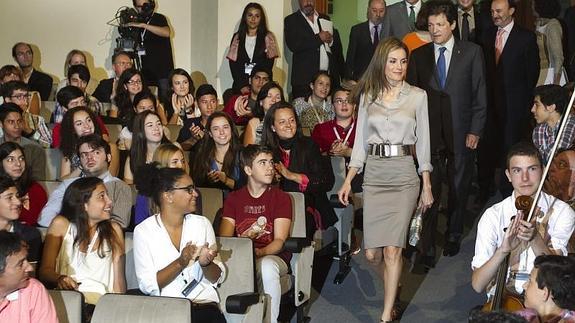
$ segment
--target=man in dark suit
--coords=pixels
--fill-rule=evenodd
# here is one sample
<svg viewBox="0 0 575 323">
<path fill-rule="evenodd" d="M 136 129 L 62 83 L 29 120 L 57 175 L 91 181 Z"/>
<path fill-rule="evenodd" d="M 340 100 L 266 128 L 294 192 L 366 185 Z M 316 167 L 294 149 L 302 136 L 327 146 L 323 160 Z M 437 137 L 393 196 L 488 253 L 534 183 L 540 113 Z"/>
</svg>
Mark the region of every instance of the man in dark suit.
<svg viewBox="0 0 575 323">
<path fill-rule="evenodd" d="M 540 64 L 536 37 L 533 32 L 523 28 L 514 22 L 513 16 L 517 3 L 512 0 L 494 0 L 491 5 L 491 13 L 494 26 L 484 32 L 483 45 L 485 56 L 488 85 L 488 112 L 485 137 L 479 150 L 478 163 L 478 174 L 481 193 L 484 198 L 488 197 L 490 188 L 494 180 L 495 168 L 505 169 L 505 156 L 510 147 L 522 139 L 530 140 L 532 131 L 530 124 L 531 118 L 530 109 L 533 103 L 533 92 L 539 76 Z M 512 188 L 505 175 L 501 174 L 501 184 L 499 188 L 503 197 L 511 194 Z"/>
<path fill-rule="evenodd" d="M 292 98 L 303 97 L 307 96 L 311 93 L 310 84 L 314 75 L 321 70 L 328 71 L 331 77 L 332 87 L 338 87 L 344 65 L 341 42 L 338 34 L 334 27 L 333 34 L 325 30 L 325 25 L 323 28 L 320 21 L 330 19 L 327 15 L 319 14 L 315 9 L 315 0 L 299 0 L 299 5 L 300 9 L 288 16 L 284 20 L 284 35 L 287 46 L 293 53 L 291 78 L 292 94 Z"/>
<path fill-rule="evenodd" d="M 454 35 L 457 39 L 474 42 L 479 44 L 481 40 L 481 32 L 484 28 L 485 21 L 484 23 L 483 15 L 490 13 L 481 13 L 477 5 L 475 5 L 476 0 L 457 0 L 457 13 L 456 28 L 454 31 Z"/>
<path fill-rule="evenodd" d="M 387 7 L 384 22 L 384 30 L 388 30 L 390 37 L 395 37 L 401 40 L 408 33 L 415 31 L 415 22 L 422 5 L 422 0 L 403 0 Z"/>
<path fill-rule="evenodd" d="M 48 100 L 52 89 L 53 81 L 52 77 L 47 74 L 37 71 L 33 66 L 33 57 L 34 53 L 30 44 L 19 42 L 12 47 L 12 55 L 22 71 L 23 77 L 23 81 L 28 84 L 30 90 L 39 92 L 42 101 L 46 101 Z"/>
<path fill-rule="evenodd" d="M 116 83 L 122 73 L 127 69 L 131 68 L 133 64 L 131 57 L 128 53 L 123 51 L 119 51 L 112 56 L 112 63 L 115 76 L 111 78 L 102 80 L 99 83 L 92 96 L 96 98 L 99 102 L 103 102 L 110 103 L 115 95 L 115 91 Z"/>
<path fill-rule="evenodd" d="M 433 171 L 432 176 L 432 187 L 435 203 L 424 218 L 422 245 L 422 263 L 432 268 L 435 258 L 435 234 L 437 222 L 437 210 L 440 199 L 442 182 L 446 179 L 449 187 L 448 212 L 448 225 L 443 255 L 452 256 L 458 253 L 463 230 L 468 196 L 473 170 L 474 153 L 484 128 L 486 109 L 485 68 L 481 47 L 470 42 L 456 40 L 453 34 L 456 24 L 457 15 L 455 7 L 448 0 L 427 2 L 429 11 L 427 19 L 432 42 L 417 49 L 411 54 L 407 74 L 408 82 L 427 91 Z"/>
<path fill-rule="evenodd" d="M 379 41 L 388 37 L 389 31 L 383 28 L 383 22 L 386 4 L 384 0 L 370 0 L 368 5 L 367 16 L 368 20 L 353 26 L 350 32 L 348 49 L 346 59 L 346 76 L 348 79 L 359 80 L 363 74 L 370 62 L 376 47 Z"/>
</svg>

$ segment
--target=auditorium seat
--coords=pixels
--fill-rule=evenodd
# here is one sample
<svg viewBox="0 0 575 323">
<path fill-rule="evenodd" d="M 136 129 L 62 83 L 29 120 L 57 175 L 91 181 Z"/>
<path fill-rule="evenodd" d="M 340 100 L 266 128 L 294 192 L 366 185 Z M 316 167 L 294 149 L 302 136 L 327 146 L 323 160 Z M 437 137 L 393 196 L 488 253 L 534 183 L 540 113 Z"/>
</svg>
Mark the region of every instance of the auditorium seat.
<svg viewBox="0 0 575 323">
<path fill-rule="evenodd" d="M 133 247 L 133 232 L 125 232 L 125 272 L 126 284 L 127 290 L 135 289 L 139 289 L 137 278 L 135 270 L 135 265 Z"/>
<path fill-rule="evenodd" d="M 53 302 L 55 307 L 58 320 L 61 323 L 82 323 L 82 311 L 84 300 L 83 294 L 81 292 L 70 290 L 47 290 Z"/>
<path fill-rule="evenodd" d="M 45 166 L 45 172 L 44 178 L 40 178 L 39 180 L 50 181 L 54 181 L 60 178 L 60 171 L 62 155 L 59 149 L 51 148 L 43 148 L 46 163 Z"/>
<path fill-rule="evenodd" d="M 49 123 L 52 114 L 55 109 L 56 102 L 54 101 L 42 101 L 40 107 L 40 114 L 44 119 L 46 123 Z"/>
<path fill-rule="evenodd" d="M 172 142 L 176 142 L 180 131 L 182 127 L 181 125 L 169 124 L 165 127 L 167 127 L 168 131 L 166 134 L 166 137 Z"/>
<path fill-rule="evenodd" d="M 106 294 L 99 299 L 92 317 L 91 323 L 153 323 L 176 322 L 191 322 L 191 309 L 192 311 L 191 301 L 185 298 L 159 297 L 113 294 Z"/>
<path fill-rule="evenodd" d="M 109 134 L 110 143 L 116 143 L 119 137 L 119 135 L 122 129 L 122 125 L 118 124 L 105 124 Z"/>
<path fill-rule="evenodd" d="M 221 189 L 213 188 L 204 188 L 198 187 L 197 190 L 199 191 L 201 199 L 202 215 L 209 219 L 213 224 L 216 217 L 218 210 L 223 207 L 223 192 Z"/>
</svg>

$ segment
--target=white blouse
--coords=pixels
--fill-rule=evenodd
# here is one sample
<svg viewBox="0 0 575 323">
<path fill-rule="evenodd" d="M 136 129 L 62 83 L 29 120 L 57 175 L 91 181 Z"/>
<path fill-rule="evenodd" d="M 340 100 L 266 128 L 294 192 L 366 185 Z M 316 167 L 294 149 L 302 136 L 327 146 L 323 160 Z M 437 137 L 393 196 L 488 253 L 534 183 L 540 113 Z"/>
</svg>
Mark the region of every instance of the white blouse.
<svg viewBox="0 0 575 323">
<path fill-rule="evenodd" d="M 134 257 L 136 274 L 140 290 L 144 293 L 155 296 L 186 297 L 181 292 L 194 278 L 199 283 L 187 297 L 196 303 L 219 302 L 219 298 L 215 287 L 225 278 L 225 267 L 217 259 L 213 260 L 223 271 L 217 283 L 212 283 L 204 277 L 202 269 L 198 261 L 183 270 L 171 283 L 160 289 L 157 282 L 157 272 L 163 269 L 180 256 L 180 252 L 174 247 L 158 213 L 148 218 L 135 227 L 134 234 Z M 183 249 L 189 241 L 198 246 L 202 246 L 207 242 L 211 248 L 216 247 L 215 235 L 211 224 L 208 219 L 200 215 L 192 214 L 186 214 L 184 220 L 179 250 Z"/>
</svg>

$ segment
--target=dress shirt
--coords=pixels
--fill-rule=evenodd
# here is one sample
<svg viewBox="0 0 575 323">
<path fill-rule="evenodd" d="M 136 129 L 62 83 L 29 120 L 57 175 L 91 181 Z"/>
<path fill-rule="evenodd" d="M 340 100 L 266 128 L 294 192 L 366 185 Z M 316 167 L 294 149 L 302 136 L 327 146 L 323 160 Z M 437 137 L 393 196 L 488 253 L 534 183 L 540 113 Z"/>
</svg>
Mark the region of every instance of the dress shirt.
<svg viewBox="0 0 575 323">
<path fill-rule="evenodd" d="M 498 30 L 500 29 L 504 29 L 505 31 L 502 36 L 503 39 L 502 44 L 502 53 L 503 51 L 506 43 L 511 31 L 513 28 L 514 24 L 514 20 L 512 20 L 508 25 L 502 28 L 498 28 Z"/>
<path fill-rule="evenodd" d="M 200 215 L 192 214 L 185 215 L 180 239 L 179 252 L 173 245 L 169 235 L 161 220 L 160 214 L 156 214 L 148 218 L 135 227 L 134 234 L 134 258 L 137 278 L 140 290 L 146 294 L 157 296 L 185 297 L 181 292 L 194 278 L 199 283 L 187 297 L 196 303 L 219 302 L 219 297 L 215 288 L 225 278 L 225 268 L 217 256 L 213 262 L 221 268 L 222 273 L 217 282 L 212 283 L 205 278 L 199 261 L 195 261 L 180 273 L 167 285 L 160 289 L 157 282 L 157 273 L 178 258 L 182 249 L 190 242 L 197 246 L 203 246 L 207 242 L 211 248 L 217 247 L 212 225 L 208 219 Z"/>
<path fill-rule="evenodd" d="M 471 34 L 475 29 L 475 13 L 473 9 L 473 7 L 468 11 L 463 10 L 461 7 L 458 7 L 458 22 L 460 37 L 461 38 L 462 29 L 463 23 L 463 14 L 466 13 L 470 16 L 468 16 L 469 28 L 469 33 Z"/>
<path fill-rule="evenodd" d="M 446 78 L 448 77 L 449 71 L 450 61 L 452 56 L 454 44 L 454 38 L 452 35 L 449 40 L 444 44 L 443 45 L 435 44 L 434 42 L 434 49 L 435 61 L 437 65 L 437 63 L 440 53 L 440 49 L 441 47 L 445 47 L 446 49 L 444 53 L 446 69 Z"/>
<path fill-rule="evenodd" d="M 329 60 L 328 51 L 331 52 L 330 48 L 331 44 L 324 43 L 320 48 L 320 55 L 319 70 L 325 70 L 325 71 L 329 70 Z M 300 10 L 300 12 L 304 17 L 306 21 L 310 26 L 313 30 L 316 35 L 321 31 L 320 26 L 318 21 L 319 17 L 318 13 L 314 12 L 313 18 L 313 22 L 309 20 L 307 16 Z"/>
<path fill-rule="evenodd" d="M 472 268 L 479 268 L 485 264 L 493 255 L 498 247 L 502 244 L 505 233 L 503 229 L 508 227 L 511 222 L 511 217 L 517 214 L 517 210 L 515 206 L 515 191 L 511 196 L 487 209 L 482 216 L 478 224 L 475 248 L 475 254 L 471 264 Z M 547 243 L 550 248 L 560 251 L 562 255 L 567 255 L 567 245 L 575 226 L 575 211 L 566 203 L 552 196 L 542 192 L 538 204 L 541 210 L 545 214 L 551 212 L 547 225 L 547 233 L 545 238 Z M 526 274 L 530 273 L 533 266 L 533 262 L 536 257 L 531 247 L 520 254 L 518 271 Z M 522 292 L 522 282 L 518 278 L 515 285 L 516 291 Z M 539 217 L 536 221 L 540 222 Z"/>
<path fill-rule="evenodd" d="M 7 295 L 5 299 L 0 301 L 0 322 L 21 323 L 34 323 L 38 322 L 49 323 L 57 323 L 58 320 L 53 302 L 47 291 L 39 281 L 31 277 L 27 286 L 11 293 Z"/>
<path fill-rule="evenodd" d="M 374 27 L 377 26 L 370 21 L 369 20 L 369 25 L 370 37 L 373 43 L 375 39 L 374 38 L 375 31 Z M 381 38 L 383 23 L 381 23 L 377 25 L 378 35 Z"/>
<path fill-rule="evenodd" d="M 411 9 L 410 7 L 413 6 L 414 8 L 415 15 L 417 21 L 417 16 L 421 8 L 422 4 L 422 0 L 419 0 L 418 2 L 414 4 L 410 4 L 409 2 L 405 1 L 407 12 L 407 16 L 409 17 Z"/>
<path fill-rule="evenodd" d="M 532 135 L 532 139 L 534 144 L 538 149 L 542 156 L 544 162 L 547 163 L 552 148 L 555 142 L 555 139 L 562 121 L 561 119 L 552 129 L 547 123 L 538 124 L 534 129 Z M 558 149 L 566 149 L 573 148 L 575 141 L 575 116 L 571 114 L 566 117 L 568 118 L 559 144 Z"/>
</svg>

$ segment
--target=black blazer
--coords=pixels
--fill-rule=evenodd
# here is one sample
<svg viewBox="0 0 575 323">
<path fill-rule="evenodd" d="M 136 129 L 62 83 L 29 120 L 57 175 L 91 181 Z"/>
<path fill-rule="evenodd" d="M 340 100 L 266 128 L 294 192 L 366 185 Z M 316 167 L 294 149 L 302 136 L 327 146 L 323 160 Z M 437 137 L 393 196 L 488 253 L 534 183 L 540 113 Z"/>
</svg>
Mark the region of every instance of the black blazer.
<svg viewBox="0 0 575 323">
<path fill-rule="evenodd" d="M 299 10 L 287 16 L 284 20 L 284 35 L 287 46 L 293 54 L 291 80 L 292 89 L 309 89 L 309 85 L 314 75 L 319 71 L 320 49 L 323 43 L 318 34 L 315 34 L 313 30 L 309 25 L 302 13 Z M 339 85 L 340 76 L 344 65 L 341 43 L 338 32 L 334 28 L 333 43 L 331 50 L 332 54 L 328 53 L 329 61 L 329 72 L 332 78 L 332 87 Z M 328 16 L 319 13 L 319 18 L 330 20 Z"/>
<path fill-rule="evenodd" d="M 42 101 L 47 101 L 50 96 L 53 84 L 53 78 L 47 74 L 38 71 L 34 69 L 28 81 L 28 86 L 31 91 L 38 91 L 40 95 Z"/>
<path fill-rule="evenodd" d="M 495 26 L 485 32 L 483 46 L 485 54 L 488 90 L 488 104 L 490 112 L 497 123 L 495 129 L 504 130 L 509 134 L 513 134 L 514 138 L 510 138 L 512 143 L 520 140 L 521 131 L 525 129 L 532 117 L 530 112 L 533 101 L 533 92 L 538 79 L 540 68 L 540 62 L 535 33 L 519 26 L 516 21 L 509 35 L 498 64 L 495 63 L 495 42 L 497 30 Z"/>
<path fill-rule="evenodd" d="M 337 221 L 337 217 L 327 198 L 326 193 L 332 189 L 335 180 L 329 156 L 322 156 L 318 147 L 312 139 L 304 136 L 298 139 L 290 151 L 290 163 L 288 169 L 293 172 L 305 174 L 309 180 L 305 193 L 304 191 L 306 207 L 311 207 L 319 211 L 322 217 L 324 227 L 332 226 Z M 287 192 L 300 192 L 298 183 L 282 178 L 280 185 L 281 189 Z M 274 160 L 281 161 L 279 148 L 274 153 Z"/>
<path fill-rule="evenodd" d="M 108 78 L 110 79 L 105 79 L 100 81 L 97 87 L 93 93 L 92 96 L 96 98 L 99 102 L 105 103 L 109 103 L 111 102 L 110 97 L 113 91 L 113 88 L 114 78 Z"/>
<path fill-rule="evenodd" d="M 445 87 L 441 89 L 437 72 L 434 51 L 434 44 L 430 43 L 414 50 L 410 57 L 407 74 L 407 82 L 423 89 L 427 92 L 430 124 L 431 145 L 432 153 L 445 148 L 451 153 L 462 153 L 466 151 L 465 141 L 467 133 L 481 136 L 485 125 L 487 104 L 486 94 L 485 69 L 483 54 L 481 48 L 474 43 L 456 40 L 449 65 Z"/>
<path fill-rule="evenodd" d="M 249 86 L 249 76 L 245 72 L 245 64 L 250 63 L 250 59 L 245 49 L 245 44 L 238 46 L 237 60 L 235 61 L 229 60 L 229 65 L 233 80 L 233 89 L 238 92 L 243 86 Z M 268 70 L 272 70 L 275 59 L 270 59 L 267 57 L 265 43 L 265 35 L 260 36 L 258 35 L 251 63 L 255 63 L 255 65 L 266 67 Z M 232 43 L 234 38 L 238 33 L 236 32 L 232 37 Z"/>
<path fill-rule="evenodd" d="M 347 49 L 345 77 L 349 79 L 359 80 L 365 71 L 371 60 L 375 50 L 371 37 L 371 32 L 369 28 L 369 21 L 364 22 L 353 26 L 350 32 L 348 49 Z M 388 37 L 388 31 L 383 27 L 383 23 L 381 24 L 382 30 L 378 31 L 380 40 Z"/>
</svg>

